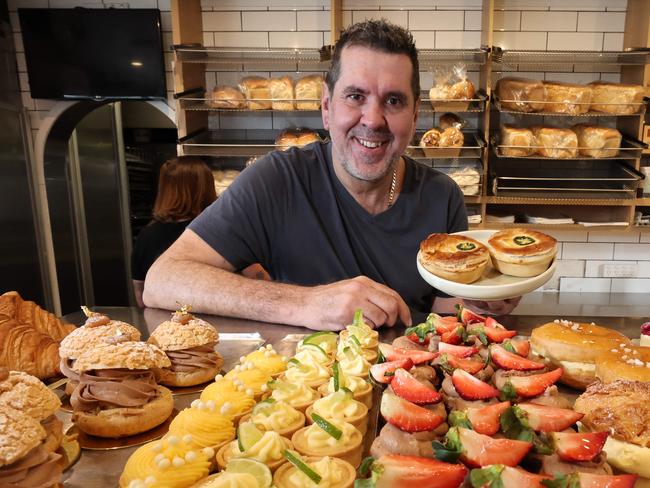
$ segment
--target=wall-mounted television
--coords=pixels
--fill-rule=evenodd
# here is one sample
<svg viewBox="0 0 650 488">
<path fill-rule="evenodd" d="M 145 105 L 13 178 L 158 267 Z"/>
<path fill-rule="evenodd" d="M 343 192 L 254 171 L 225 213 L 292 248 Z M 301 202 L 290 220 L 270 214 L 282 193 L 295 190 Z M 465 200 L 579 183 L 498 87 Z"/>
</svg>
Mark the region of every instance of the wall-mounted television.
<svg viewBox="0 0 650 488">
<path fill-rule="evenodd" d="M 65 99 L 153 99 L 166 97 L 166 91 L 160 15 L 158 9 L 93 9 L 83 8 L 61 9 L 22 9 L 18 9 L 23 40 L 31 94 L 32 98 Z"/>
</svg>

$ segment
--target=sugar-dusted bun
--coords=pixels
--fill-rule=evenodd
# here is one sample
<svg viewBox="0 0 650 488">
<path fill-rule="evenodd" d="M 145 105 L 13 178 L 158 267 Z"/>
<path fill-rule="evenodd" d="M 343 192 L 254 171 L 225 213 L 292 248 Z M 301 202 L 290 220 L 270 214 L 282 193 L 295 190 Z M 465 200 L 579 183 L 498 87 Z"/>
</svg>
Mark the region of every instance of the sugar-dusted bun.
<svg viewBox="0 0 650 488">
<path fill-rule="evenodd" d="M 583 389 L 594 381 L 596 368 L 595 363 L 597 356 L 603 352 L 622 347 L 629 347 L 630 341 L 627 337 L 617 331 L 593 324 L 577 323 L 566 320 L 557 320 L 533 329 L 531 336 L 531 346 L 534 353 L 541 356 L 554 367 L 563 367 L 563 375 L 560 381 L 570 386 Z"/>
<path fill-rule="evenodd" d="M 557 241 L 552 237 L 537 231 L 521 228 L 513 228 L 499 231 L 493 234 L 488 241 L 489 248 L 493 264 L 502 274 L 520 277 L 530 277 L 538 275 L 545 271 L 549 266 L 557 252 Z"/>
<path fill-rule="evenodd" d="M 171 415 L 174 405 L 172 394 L 166 387 L 157 386 L 158 393 L 155 398 L 137 409 L 128 407 L 110 408 L 85 412 L 76 410 L 73 414 L 72 420 L 80 430 L 92 435 L 100 437 L 115 438 L 124 437 L 147 431 L 163 423 Z"/>
<path fill-rule="evenodd" d="M 419 259 L 422 265 L 433 274 L 442 278 L 461 283 L 471 283 L 479 279 L 490 258 L 487 248 L 481 243 L 469 237 L 461 235 L 437 234 L 430 234 L 420 245 Z"/>
<path fill-rule="evenodd" d="M 87 350 L 78 357 L 75 364 L 75 368 L 80 372 L 92 370 L 105 369 L 114 369 L 116 368 L 144 370 L 156 368 L 162 368 L 170 366 L 170 361 L 165 352 L 156 346 L 142 342 L 129 341 L 113 344 L 102 344 Z"/>
<path fill-rule="evenodd" d="M 66 337 L 62 341 L 59 348 L 59 357 L 66 359 L 76 359 L 83 351 L 100 343 L 113 341 L 117 339 L 121 340 L 124 336 L 133 341 L 140 340 L 141 335 L 139 330 L 130 324 L 123 322 L 109 319 L 104 323 L 99 323 L 99 325 L 93 325 L 90 318 L 85 325 L 74 330 Z"/>
<path fill-rule="evenodd" d="M 10 407 L 18 410 L 32 417 L 38 421 L 42 421 L 55 413 L 61 405 L 58 396 L 37 378 L 26 373 L 15 371 L 8 371 L 5 378 L 0 380 L 0 408 Z"/>
<path fill-rule="evenodd" d="M 619 346 L 605 351 L 599 354 L 595 359 L 596 371 L 595 370 L 596 377 L 604 383 L 610 383 L 620 379 L 635 381 L 650 382 L 650 347 L 636 346 L 624 344 L 623 348 L 619 343 Z"/>
<path fill-rule="evenodd" d="M 212 380 L 220 372 L 223 365 L 223 360 L 220 355 L 217 354 L 221 361 L 213 367 L 209 368 L 204 367 L 190 372 L 173 371 L 169 369 L 160 369 L 158 377 L 159 375 L 158 383 L 168 386 L 177 387 L 184 387 L 202 384 Z"/>
<path fill-rule="evenodd" d="M 173 321 L 164 321 L 153 331 L 147 342 L 156 346 L 165 351 L 170 351 L 186 349 L 212 343 L 216 344 L 219 339 L 218 333 L 216 329 L 206 321 L 195 318 L 183 324 Z"/>
<path fill-rule="evenodd" d="M 37 420 L 27 414 L 13 408 L 6 407 L 0 410 L 0 467 L 9 465 L 20 459 L 30 451 L 39 445 L 46 436 L 46 431 Z"/>
</svg>

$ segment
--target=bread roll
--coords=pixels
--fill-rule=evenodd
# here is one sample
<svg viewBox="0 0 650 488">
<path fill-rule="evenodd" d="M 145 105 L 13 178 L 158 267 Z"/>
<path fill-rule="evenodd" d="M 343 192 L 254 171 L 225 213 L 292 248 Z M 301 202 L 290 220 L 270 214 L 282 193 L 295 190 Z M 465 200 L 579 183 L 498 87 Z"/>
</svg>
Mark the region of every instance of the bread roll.
<svg viewBox="0 0 650 488">
<path fill-rule="evenodd" d="M 577 134 L 580 155 L 596 158 L 609 158 L 614 157 L 618 154 L 621 143 L 622 137 L 621 133 L 616 129 L 606 127 L 592 126 L 585 124 L 578 124 L 571 129 Z"/>
<path fill-rule="evenodd" d="M 294 110 L 294 83 L 292 78 L 288 76 L 283 76 L 283 77 L 271 79 L 269 83 L 270 92 L 272 100 L 272 108 L 275 110 Z"/>
<path fill-rule="evenodd" d="M 618 114 L 631 114 L 639 112 L 645 95 L 645 88 L 639 85 L 607 83 L 598 81 L 588 84 L 592 91 L 591 102 L 591 110 L 607 113 Z"/>
<path fill-rule="evenodd" d="M 298 80 L 295 86 L 295 98 L 297 99 L 296 106 L 297 110 L 320 110 L 321 100 L 322 95 L 323 77 L 319 75 L 309 75 Z"/>
<path fill-rule="evenodd" d="M 439 147 L 462 147 L 464 143 L 464 136 L 460 129 L 453 127 L 449 127 L 444 130 L 440 136 L 439 143 Z"/>
<path fill-rule="evenodd" d="M 532 131 L 535 138 L 536 153 L 544 157 L 560 159 L 565 158 L 574 158 L 578 156 L 578 140 L 576 135 L 572 130 L 568 129 L 544 127 L 533 127 Z"/>
<path fill-rule="evenodd" d="M 212 91 L 209 98 L 211 98 L 205 103 L 212 108 L 225 109 L 241 109 L 246 107 L 246 102 L 244 96 L 239 89 L 227 86 L 216 86 Z"/>
<path fill-rule="evenodd" d="M 589 111 L 591 100 L 591 87 L 582 85 L 556 82 L 548 82 L 544 81 L 544 86 L 546 90 L 546 102 L 544 111 L 549 112 L 572 114 L 581 114 Z"/>
<path fill-rule="evenodd" d="M 500 100 L 501 106 L 504 110 L 509 110 L 525 112 L 536 112 L 544 110 L 546 97 L 546 90 L 543 83 L 540 81 L 529 79 L 513 77 L 506 77 L 498 80 L 495 90 Z"/>
<path fill-rule="evenodd" d="M 449 89 L 449 94 L 451 99 L 458 99 L 467 100 L 473 98 L 476 90 L 474 85 L 469 79 L 464 79 L 451 85 Z"/>
<path fill-rule="evenodd" d="M 300 147 L 310 144 L 314 142 L 320 142 L 321 140 L 320 136 L 316 132 L 310 131 L 302 131 L 298 134 L 297 141 L 297 145 Z"/>
<path fill-rule="evenodd" d="M 269 80 L 261 77 L 252 76 L 241 78 L 239 86 L 240 89 L 248 101 L 248 108 L 252 110 L 263 110 L 272 108 L 271 98 L 271 94 L 269 86 Z"/>
<path fill-rule="evenodd" d="M 535 138 L 532 131 L 527 128 L 519 128 L 506 125 L 502 125 L 501 129 L 499 145 L 502 156 L 515 157 L 525 157 L 534 154 L 535 150 L 534 146 Z M 519 147 L 508 147 L 510 146 L 521 146 Z"/>
<path fill-rule="evenodd" d="M 285 129 L 276 137 L 275 144 L 280 150 L 286 150 L 293 146 L 302 147 L 313 142 L 321 141 L 320 137 L 316 132 L 306 129 Z"/>
<path fill-rule="evenodd" d="M 420 140 L 419 145 L 422 147 L 439 147 L 439 143 L 441 134 L 441 131 L 437 128 L 432 128 L 424 133 Z"/>
</svg>

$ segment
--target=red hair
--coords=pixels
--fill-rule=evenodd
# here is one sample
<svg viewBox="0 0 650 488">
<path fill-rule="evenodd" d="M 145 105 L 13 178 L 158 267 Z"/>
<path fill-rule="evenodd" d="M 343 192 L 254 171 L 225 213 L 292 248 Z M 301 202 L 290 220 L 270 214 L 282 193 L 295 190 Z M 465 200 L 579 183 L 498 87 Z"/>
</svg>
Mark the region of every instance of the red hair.
<svg viewBox="0 0 650 488">
<path fill-rule="evenodd" d="M 213 176 L 209 168 L 200 158 L 193 156 L 180 156 L 167 161 L 161 166 L 159 178 L 158 190 L 153 210 L 153 216 L 156 221 L 169 222 L 192 219 L 199 214 L 217 198 Z"/>
</svg>

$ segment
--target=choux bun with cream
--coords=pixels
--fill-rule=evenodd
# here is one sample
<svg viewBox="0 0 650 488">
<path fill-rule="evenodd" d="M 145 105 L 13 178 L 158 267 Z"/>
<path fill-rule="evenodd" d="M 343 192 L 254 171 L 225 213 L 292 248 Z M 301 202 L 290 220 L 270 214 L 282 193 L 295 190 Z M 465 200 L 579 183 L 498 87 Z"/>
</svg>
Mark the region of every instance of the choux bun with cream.
<svg viewBox="0 0 650 488">
<path fill-rule="evenodd" d="M 147 342 L 156 346 L 163 350 L 170 360 L 170 366 L 162 369 L 160 373 L 159 382 L 167 386 L 184 387 L 202 384 L 213 379 L 220 371 L 223 364 L 223 357 L 214 349 L 219 340 L 218 331 L 206 321 L 196 318 L 189 313 L 189 307 L 183 307 L 182 309 L 174 313 L 171 320 L 163 322 L 153 331 Z"/>
<path fill-rule="evenodd" d="M 626 336 L 614 330 L 599 326 L 593 323 L 589 324 L 560 319 L 556 320 L 533 329 L 530 342 L 533 353 L 541 357 L 549 364 L 554 367 L 562 367 L 564 372 L 560 382 L 573 387 L 583 389 L 596 379 L 596 358 L 602 353 L 621 347 L 629 347 L 630 341 Z"/>
</svg>

